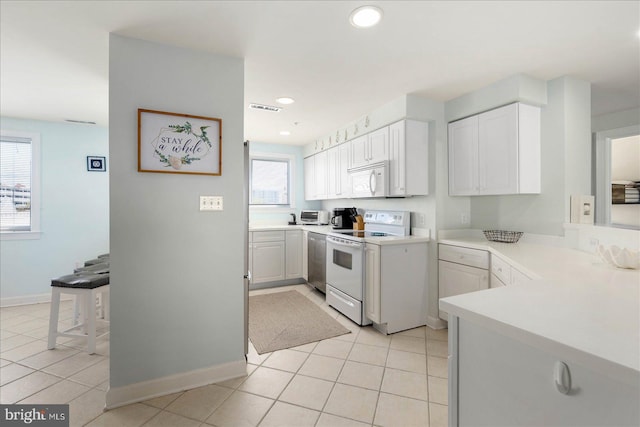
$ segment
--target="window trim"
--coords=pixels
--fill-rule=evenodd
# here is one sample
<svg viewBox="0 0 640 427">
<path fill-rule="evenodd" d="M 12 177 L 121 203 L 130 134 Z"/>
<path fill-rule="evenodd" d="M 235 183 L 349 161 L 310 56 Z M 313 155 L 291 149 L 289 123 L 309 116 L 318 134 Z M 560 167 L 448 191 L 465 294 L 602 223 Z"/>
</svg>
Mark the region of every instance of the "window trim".
<svg viewBox="0 0 640 427">
<path fill-rule="evenodd" d="M 249 173 L 248 192 L 250 196 L 252 190 L 251 185 L 251 165 L 252 160 L 276 160 L 287 161 L 289 166 L 289 180 L 288 184 L 289 198 L 289 205 L 252 205 L 249 201 L 249 208 L 251 211 L 274 212 L 289 212 L 296 207 L 296 194 L 297 188 L 295 185 L 295 181 L 296 158 L 293 154 L 279 153 L 257 152 L 251 152 L 249 158 Z"/>
<path fill-rule="evenodd" d="M 35 132 L 16 131 L 12 130 L 0 129 L 0 137 L 8 137 L 27 138 L 31 139 L 32 160 L 31 167 L 31 216 L 30 231 L 0 231 L 0 240 L 26 240 L 39 239 L 41 235 L 40 221 L 41 207 L 41 145 L 40 134 Z"/>
</svg>

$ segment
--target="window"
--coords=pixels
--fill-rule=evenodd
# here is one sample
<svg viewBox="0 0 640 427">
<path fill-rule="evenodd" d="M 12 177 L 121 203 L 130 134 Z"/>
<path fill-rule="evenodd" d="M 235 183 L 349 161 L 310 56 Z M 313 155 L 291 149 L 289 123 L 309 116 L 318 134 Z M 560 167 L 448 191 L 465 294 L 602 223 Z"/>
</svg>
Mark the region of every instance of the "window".
<svg viewBox="0 0 640 427">
<path fill-rule="evenodd" d="M 7 131 L 3 130 L 0 133 L 0 231 L 3 235 L 23 232 L 39 232 L 39 134 Z"/>
<path fill-rule="evenodd" d="M 292 170 L 291 166 L 292 162 L 290 158 L 283 155 L 279 157 L 270 155 L 252 155 L 250 165 L 250 205 L 257 206 L 294 207 L 293 198 L 290 191 L 292 187 Z"/>
</svg>

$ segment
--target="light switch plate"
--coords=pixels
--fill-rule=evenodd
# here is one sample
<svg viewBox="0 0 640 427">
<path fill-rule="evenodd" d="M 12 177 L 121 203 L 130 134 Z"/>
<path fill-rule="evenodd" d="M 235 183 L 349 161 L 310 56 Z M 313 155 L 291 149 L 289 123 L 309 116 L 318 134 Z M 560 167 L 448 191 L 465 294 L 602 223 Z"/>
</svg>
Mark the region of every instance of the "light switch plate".
<svg viewBox="0 0 640 427">
<path fill-rule="evenodd" d="M 223 211 L 223 196 L 200 196 L 200 211 Z"/>
</svg>

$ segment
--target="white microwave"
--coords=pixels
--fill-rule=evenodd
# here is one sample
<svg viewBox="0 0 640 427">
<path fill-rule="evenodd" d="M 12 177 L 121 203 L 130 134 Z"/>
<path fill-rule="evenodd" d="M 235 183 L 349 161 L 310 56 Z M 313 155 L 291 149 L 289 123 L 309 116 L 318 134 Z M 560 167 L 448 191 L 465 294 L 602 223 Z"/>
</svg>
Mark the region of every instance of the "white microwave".
<svg viewBox="0 0 640 427">
<path fill-rule="evenodd" d="M 388 161 L 381 162 L 355 168 L 349 169 L 351 197 L 356 198 L 387 197 L 388 193 Z"/>
</svg>

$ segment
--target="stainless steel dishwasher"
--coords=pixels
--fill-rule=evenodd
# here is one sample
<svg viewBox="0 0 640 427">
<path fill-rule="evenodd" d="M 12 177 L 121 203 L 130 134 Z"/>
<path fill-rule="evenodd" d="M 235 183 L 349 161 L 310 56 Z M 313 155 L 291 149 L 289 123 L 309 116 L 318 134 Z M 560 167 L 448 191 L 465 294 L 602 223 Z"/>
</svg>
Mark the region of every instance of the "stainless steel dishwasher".
<svg viewBox="0 0 640 427">
<path fill-rule="evenodd" d="M 326 293 L 326 240 L 325 235 L 313 232 L 309 232 L 308 237 L 308 282 L 321 292 Z"/>
</svg>

